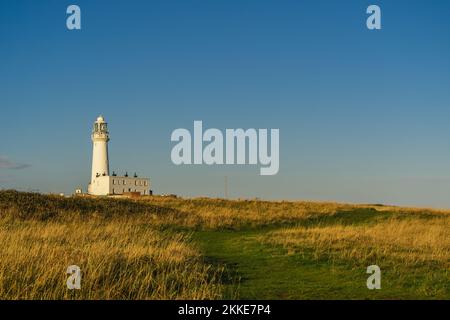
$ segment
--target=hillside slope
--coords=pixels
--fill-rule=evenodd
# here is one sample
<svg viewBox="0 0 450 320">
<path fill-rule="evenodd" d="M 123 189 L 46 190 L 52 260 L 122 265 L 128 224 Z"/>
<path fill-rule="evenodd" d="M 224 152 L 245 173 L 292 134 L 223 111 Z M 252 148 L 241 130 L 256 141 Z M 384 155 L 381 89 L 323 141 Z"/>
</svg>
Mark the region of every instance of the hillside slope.
<svg viewBox="0 0 450 320">
<path fill-rule="evenodd" d="M 163 197 L 147 197 L 136 200 L 101 198 L 75 197 L 71 198 L 0 190 L 0 299 L 219 299 L 223 298 L 268 299 L 450 299 L 450 212 L 424 209 L 404 208 L 375 205 L 352 205 L 332 203 L 296 202 L 236 201 L 204 198 L 186 199 Z M 366 267 L 375 264 L 382 270 L 382 289 L 373 291 L 366 288 Z M 66 285 L 68 265 L 78 265 L 82 272 L 82 290 L 68 291 Z"/>
</svg>

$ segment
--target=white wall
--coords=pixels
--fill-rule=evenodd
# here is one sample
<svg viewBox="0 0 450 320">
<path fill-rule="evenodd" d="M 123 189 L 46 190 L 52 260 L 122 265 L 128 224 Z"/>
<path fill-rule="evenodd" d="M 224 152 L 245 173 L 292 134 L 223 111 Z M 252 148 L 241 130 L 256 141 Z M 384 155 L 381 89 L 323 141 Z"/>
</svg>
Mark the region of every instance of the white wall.
<svg viewBox="0 0 450 320">
<path fill-rule="evenodd" d="M 98 195 L 108 195 L 109 193 L 109 181 L 110 177 L 108 176 L 101 176 L 93 179 L 93 180 L 89 186 L 89 194 Z"/>
<path fill-rule="evenodd" d="M 147 178 L 140 178 L 117 176 L 116 177 L 110 176 L 101 176 L 95 178 L 89 186 L 89 193 L 95 195 L 103 195 L 122 194 L 128 192 L 138 192 L 142 195 L 149 195 L 150 189 L 150 180 Z"/>
<path fill-rule="evenodd" d="M 109 173 L 108 148 L 108 144 L 107 140 L 101 140 L 96 138 L 93 142 L 92 168 L 91 182 L 96 178 L 96 174 L 102 175 L 105 173 L 108 177 Z"/>
<path fill-rule="evenodd" d="M 110 187 L 109 185 L 110 194 L 121 194 L 125 192 L 139 192 L 144 195 L 148 195 L 150 188 L 150 182 L 148 178 L 139 178 L 129 177 L 117 176 L 115 177 L 111 176 L 110 179 Z"/>
</svg>

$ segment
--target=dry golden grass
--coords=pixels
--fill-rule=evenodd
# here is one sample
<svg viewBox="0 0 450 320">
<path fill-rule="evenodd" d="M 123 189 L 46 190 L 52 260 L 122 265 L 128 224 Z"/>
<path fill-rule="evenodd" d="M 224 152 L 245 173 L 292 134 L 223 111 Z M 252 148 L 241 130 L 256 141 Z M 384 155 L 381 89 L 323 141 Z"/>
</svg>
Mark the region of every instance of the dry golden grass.
<svg viewBox="0 0 450 320">
<path fill-rule="evenodd" d="M 375 205 L 358 205 L 329 202 L 283 201 L 239 200 L 230 200 L 203 198 L 186 199 L 169 197 L 145 197 L 138 199 L 135 203 L 150 203 L 158 207 L 174 209 L 168 214 L 155 216 L 154 223 L 165 224 L 174 224 L 190 228 L 207 229 L 239 229 L 243 227 L 258 227 L 298 223 L 317 222 L 324 220 L 337 218 L 348 213 L 348 219 L 352 221 L 357 215 L 357 210 L 365 210 L 372 213 L 370 219 L 382 219 L 388 215 L 392 217 L 417 217 L 430 218 L 444 216 L 450 217 L 450 210 L 441 210 L 422 208 L 411 208 Z"/>
<path fill-rule="evenodd" d="M 260 238 L 261 241 L 284 246 L 289 254 L 298 253 L 308 250 L 308 254 L 312 253 L 316 259 L 328 258 L 335 260 L 353 261 L 361 263 L 394 263 L 415 266 L 426 264 L 433 265 L 443 269 L 450 269 L 450 216 L 444 214 L 431 219 L 418 219 L 413 216 L 407 219 L 390 219 L 381 221 L 375 224 L 353 225 L 339 225 L 304 227 L 297 227 L 274 231 Z"/>
<path fill-rule="evenodd" d="M 305 255 L 305 261 L 312 258 L 345 261 L 350 268 L 362 265 L 376 264 L 396 266 L 410 266 L 421 275 L 432 269 L 450 270 L 450 211 L 379 206 L 305 202 L 230 201 L 218 199 L 185 199 L 165 197 L 144 197 L 138 200 L 49 196 L 0 190 L 0 299 L 221 299 L 224 293 L 223 270 L 206 263 L 188 235 L 193 231 L 202 229 L 215 234 L 224 229 L 260 231 L 259 241 L 270 245 L 286 247 L 287 254 Z M 68 291 L 66 285 L 68 265 L 78 265 L 82 272 L 82 290 Z M 439 273 L 436 282 L 443 278 Z"/>
<path fill-rule="evenodd" d="M 305 202 L 301 201 L 295 202 L 282 201 L 236 200 L 211 199 L 207 198 L 186 199 L 166 197 L 152 197 L 136 200 L 140 203 L 150 203 L 154 205 L 176 210 L 177 214 L 172 214 L 160 216 L 158 222 L 164 224 L 166 223 L 180 225 L 191 228 L 208 229 L 239 229 L 243 227 L 247 227 L 266 226 L 276 224 L 289 224 L 310 219 L 322 217 L 329 217 L 341 211 L 349 211 L 357 207 L 352 205 L 333 203 Z"/>
<path fill-rule="evenodd" d="M 192 299 L 211 299 L 220 298 L 221 288 L 219 283 L 220 271 L 202 263 L 198 251 L 194 248 L 185 235 L 157 231 L 146 225 L 140 225 L 129 219 L 114 219 L 110 221 L 87 221 L 75 220 L 68 222 L 36 221 L 20 221 L 8 219 L 1 219 L 0 227 L 0 299 Z M 66 284 L 66 270 L 69 265 L 80 266 L 82 274 L 82 290 L 68 291 Z"/>
</svg>

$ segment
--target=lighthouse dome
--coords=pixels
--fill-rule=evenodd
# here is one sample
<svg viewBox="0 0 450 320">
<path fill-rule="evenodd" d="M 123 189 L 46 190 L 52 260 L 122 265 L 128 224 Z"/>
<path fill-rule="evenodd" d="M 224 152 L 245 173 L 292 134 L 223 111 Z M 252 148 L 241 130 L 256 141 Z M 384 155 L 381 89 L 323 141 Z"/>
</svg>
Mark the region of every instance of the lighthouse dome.
<svg viewBox="0 0 450 320">
<path fill-rule="evenodd" d="M 104 122 L 104 119 L 102 115 L 101 115 L 97 118 L 97 122 Z"/>
</svg>

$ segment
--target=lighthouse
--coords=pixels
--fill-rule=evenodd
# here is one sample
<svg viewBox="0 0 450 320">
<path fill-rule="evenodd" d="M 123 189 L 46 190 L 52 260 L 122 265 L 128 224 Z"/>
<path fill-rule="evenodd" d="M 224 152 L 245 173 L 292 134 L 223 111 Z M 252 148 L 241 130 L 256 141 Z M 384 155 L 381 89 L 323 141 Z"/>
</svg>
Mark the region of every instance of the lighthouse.
<svg viewBox="0 0 450 320">
<path fill-rule="evenodd" d="M 128 176 L 128 171 L 122 177 L 114 173 L 110 176 L 109 169 L 108 143 L 110 139 L 109 135 L 108 126 L 104 118 L 100 115 L 94 123 L 91 136 L 92 144 L 92 160 L 91 179 L 88 188 L 88 193 L 92 195 L 104 196 L 111 195 L 122 195 L 126 194 L 137 195 L 151 195 L 150 184 L 150 180 L 147 178 L 138 177 L 136 173 L 132 176 Z"/>
<path fill-rule="evenodd" d="M 91 138 L 93 144 L 92 161 L 92 165 L 91 184 L 98 176 L 109 176 L 109 170 L 108 147 L 109 136 L 107 124 L 101 114 L 97 119 L 94 124 L 92 133 Z"/>
</svg>

